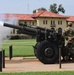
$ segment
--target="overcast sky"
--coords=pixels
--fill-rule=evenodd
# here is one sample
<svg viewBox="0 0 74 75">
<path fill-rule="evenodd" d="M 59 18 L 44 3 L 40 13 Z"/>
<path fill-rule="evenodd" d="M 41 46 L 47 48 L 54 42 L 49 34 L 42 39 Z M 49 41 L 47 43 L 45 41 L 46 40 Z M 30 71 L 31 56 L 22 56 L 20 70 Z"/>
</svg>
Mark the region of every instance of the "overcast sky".
<svg viewBox="0 0 74 75">
<path fill-rule="evenodd" d="M 48 10 L 49 10 L 50 4 L 56 3 L 57 5 L 62 4 L 62 6 L 63 6 L 65 10 L 65 14 L 63 15 L 70 15 L 74 16 L 74 0 L 0 0 L 0 13 L 12 13 L 25 14 L 32 14 L 33 10 L 43 7 L 47 9 Z M 60 14 L 61 14 L 61 13 L 60 12 Z"/>
</svg>

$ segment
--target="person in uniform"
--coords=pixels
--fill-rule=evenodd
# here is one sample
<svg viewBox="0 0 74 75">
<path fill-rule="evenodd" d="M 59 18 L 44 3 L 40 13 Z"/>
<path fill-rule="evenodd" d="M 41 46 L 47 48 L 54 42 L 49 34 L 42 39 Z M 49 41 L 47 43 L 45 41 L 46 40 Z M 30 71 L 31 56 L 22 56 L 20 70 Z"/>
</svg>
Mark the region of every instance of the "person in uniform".
<svg viewBox="0 0 74 75">
<path fill-rule="evenodd" d="M 65 39 L 65 45 L 66 47 L 69 41 L 73 43 L 71 40 L 74 36 L 74 30 L 72 26 L 72 24 L 73 23 L 69 22 L 67 28 L 66 27 L 63 33 L 63 35 Z M 63 60 L 70 60 L 70 52 L 69 54 L 67 50 L 68 50 L 67 46 L 65 52 L 64 51 L 62 52 L 67 54 L 64 54 L 69 56 L 65 56 L 64 55 Z"/>
<path fill-rule="evenodd" d="M 73 23 L 69 22 L 67 28 L 64 30 L 63 35 L 67 41 L 69 39 L 70 41 L 70 38 L 74 36 L 74 30 L 72 26 L 72 24 Z"/>
</svg>

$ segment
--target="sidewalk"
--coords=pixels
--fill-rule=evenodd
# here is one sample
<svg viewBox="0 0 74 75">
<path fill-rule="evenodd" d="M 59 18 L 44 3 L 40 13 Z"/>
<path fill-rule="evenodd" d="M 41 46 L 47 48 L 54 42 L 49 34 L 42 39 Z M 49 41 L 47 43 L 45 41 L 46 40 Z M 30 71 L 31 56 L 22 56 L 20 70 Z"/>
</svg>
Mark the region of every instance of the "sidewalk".
<svg viewBox="0 0 74 75">
<path fill-rule="evenodd" d="M 38 59 L 35 58 L 37 57 L 13 57 L 12 60 L 9 60 L 9 58 L 5 58 L 6 62 L 5 60 L 5 68 L 3 68 L 3 72 L 35 72 L 40 71 L 38 72 L 45 71 L 74 71 L 74 63 L 64 63 L 63 62 L 62 67 L 63 68 L 59 69 L 59 64 L 50 64 L 46 65 L 41 63 Z"/>
</svg>

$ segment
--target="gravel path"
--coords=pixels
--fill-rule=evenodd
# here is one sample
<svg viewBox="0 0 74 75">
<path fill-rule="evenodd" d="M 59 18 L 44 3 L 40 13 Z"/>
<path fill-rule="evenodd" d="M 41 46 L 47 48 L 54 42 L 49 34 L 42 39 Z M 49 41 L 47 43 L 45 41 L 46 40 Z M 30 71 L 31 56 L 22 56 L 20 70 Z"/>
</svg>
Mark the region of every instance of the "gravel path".
<svg viewBox="0 0 74 75">
<path fill-rule="evenodd" d="M 59 65 L 60 64 L 49 64 L 47 65 L 43 64 L 39 61 L 37 61 L 39 60 L 34 57 L 26 57 L 28 58 L 24 57 L 13 57 L 12 60 L 9 60 L 9 58 L 5 58 L 5 68 L 2 69 L 3 72 L 35 72 L 40 71 L 38 72 L 45 71 L 74 71 L 74 63 L 62 63 L 62 67 L 60 70 Z"/>
</svg>

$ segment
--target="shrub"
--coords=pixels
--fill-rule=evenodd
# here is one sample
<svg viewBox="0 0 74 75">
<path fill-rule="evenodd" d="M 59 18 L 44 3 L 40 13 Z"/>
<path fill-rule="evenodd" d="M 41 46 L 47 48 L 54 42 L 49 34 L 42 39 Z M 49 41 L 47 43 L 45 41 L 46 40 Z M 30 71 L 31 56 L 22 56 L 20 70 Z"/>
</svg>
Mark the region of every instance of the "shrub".
<svg viewBox="0 0 74 75">
<path fill-rule="evenodd" d="M 17 35 L 13 36 L 11 36 L 10 39 L 19 39 L 21 38 Z"/>
</svg>

